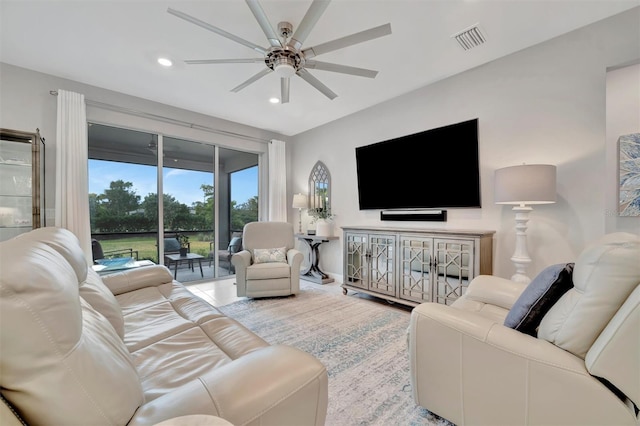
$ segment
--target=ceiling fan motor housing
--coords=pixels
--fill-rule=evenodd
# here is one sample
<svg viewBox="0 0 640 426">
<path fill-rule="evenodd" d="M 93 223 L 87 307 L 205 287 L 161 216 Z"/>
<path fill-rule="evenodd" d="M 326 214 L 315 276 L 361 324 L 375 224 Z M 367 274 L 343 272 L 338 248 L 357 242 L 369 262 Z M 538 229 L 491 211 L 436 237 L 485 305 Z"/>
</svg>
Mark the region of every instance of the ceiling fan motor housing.
<svg viewBox="0 0 640 426">
<path fill-rule="evenodd" d="M 304 63 L 304 58 L 298 51 L 288 46 L 282 47 L 273 47 L 269 49 L 265 56 L 265 65 L 282 77 L 290 77 L 297 73 L 299 69 L 303 67 Z"/>
</svg>

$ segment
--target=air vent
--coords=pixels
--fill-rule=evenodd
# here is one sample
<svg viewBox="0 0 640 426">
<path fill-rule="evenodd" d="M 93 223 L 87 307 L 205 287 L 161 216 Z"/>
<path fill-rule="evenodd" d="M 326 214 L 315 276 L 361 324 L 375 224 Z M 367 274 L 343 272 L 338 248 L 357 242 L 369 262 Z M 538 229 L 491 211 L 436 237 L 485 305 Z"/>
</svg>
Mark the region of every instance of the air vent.
<svg viewBox="0 0 640 426">
<path fill-rule="evenodd" d="M 460 45 L 464 50 L 468 50 L 475 47 L 479 46 L 485 43 L 486 39 L 485 35 L 481 31 L 478 24 L 476 24 L 464 30 L 451 36 L 453 38 L 455 38 Z"/>
</svg>

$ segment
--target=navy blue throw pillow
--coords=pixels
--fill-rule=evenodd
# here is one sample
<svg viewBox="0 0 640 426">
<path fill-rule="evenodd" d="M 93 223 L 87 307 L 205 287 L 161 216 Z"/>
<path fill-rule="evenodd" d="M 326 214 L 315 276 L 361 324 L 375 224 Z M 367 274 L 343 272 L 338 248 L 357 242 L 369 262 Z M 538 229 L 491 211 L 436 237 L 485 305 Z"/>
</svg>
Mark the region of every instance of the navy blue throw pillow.
<svg viewBox="0 0 640 426">
<path fill-rule="evenodd" d="M 549 310 L 559 299 L 566 292 L 573 287 L 572 276 L 574 263 L 563 263 L 550 266 L 541 271 L 528 285 L 512 307 L 505 319 L 504 325 L 535 337 L 537 334 L 537 329 L 543 317 Z"/>
</svg>

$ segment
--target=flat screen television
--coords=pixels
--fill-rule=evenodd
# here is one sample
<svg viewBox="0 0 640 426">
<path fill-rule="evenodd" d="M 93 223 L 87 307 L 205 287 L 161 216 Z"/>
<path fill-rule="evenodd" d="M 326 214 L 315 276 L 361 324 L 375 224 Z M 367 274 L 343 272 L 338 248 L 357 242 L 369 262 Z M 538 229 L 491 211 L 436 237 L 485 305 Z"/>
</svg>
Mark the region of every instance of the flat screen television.
<svg viewBox="0 0 640 426">
<path fill-rule="evenodd" d="M 356 148 L 356 156 L 359 206 L 360 210 L 375 209 L 431 209 L 454 208 L 481 208 L 480 190 L 478 135 L 478 118 L 449 125 Z"/>
</svg>

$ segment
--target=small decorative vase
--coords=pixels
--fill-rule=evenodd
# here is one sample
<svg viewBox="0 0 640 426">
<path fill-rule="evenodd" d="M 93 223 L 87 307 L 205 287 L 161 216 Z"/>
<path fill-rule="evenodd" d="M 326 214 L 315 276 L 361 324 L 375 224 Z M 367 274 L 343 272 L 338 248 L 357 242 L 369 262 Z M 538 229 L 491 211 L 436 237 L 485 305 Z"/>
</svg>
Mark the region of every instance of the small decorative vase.
<svg viewBox="0 0 640 426">
<path fill-rule="evenodd" d="M 332 236 L 333 230 L 333 224 L 332 222 L 325 219 L 320 219 L 317 221 L 316 234 L 316 235 L 321 236 L 329 237 Z"/>
<path fill-rule="evenodd" d="M 185 247 L 181 247 L 179 250 L 179 253 L 181 257 L 183 257 L 187 256 L 187 250 L 189 250 Z"/>
</svg>

